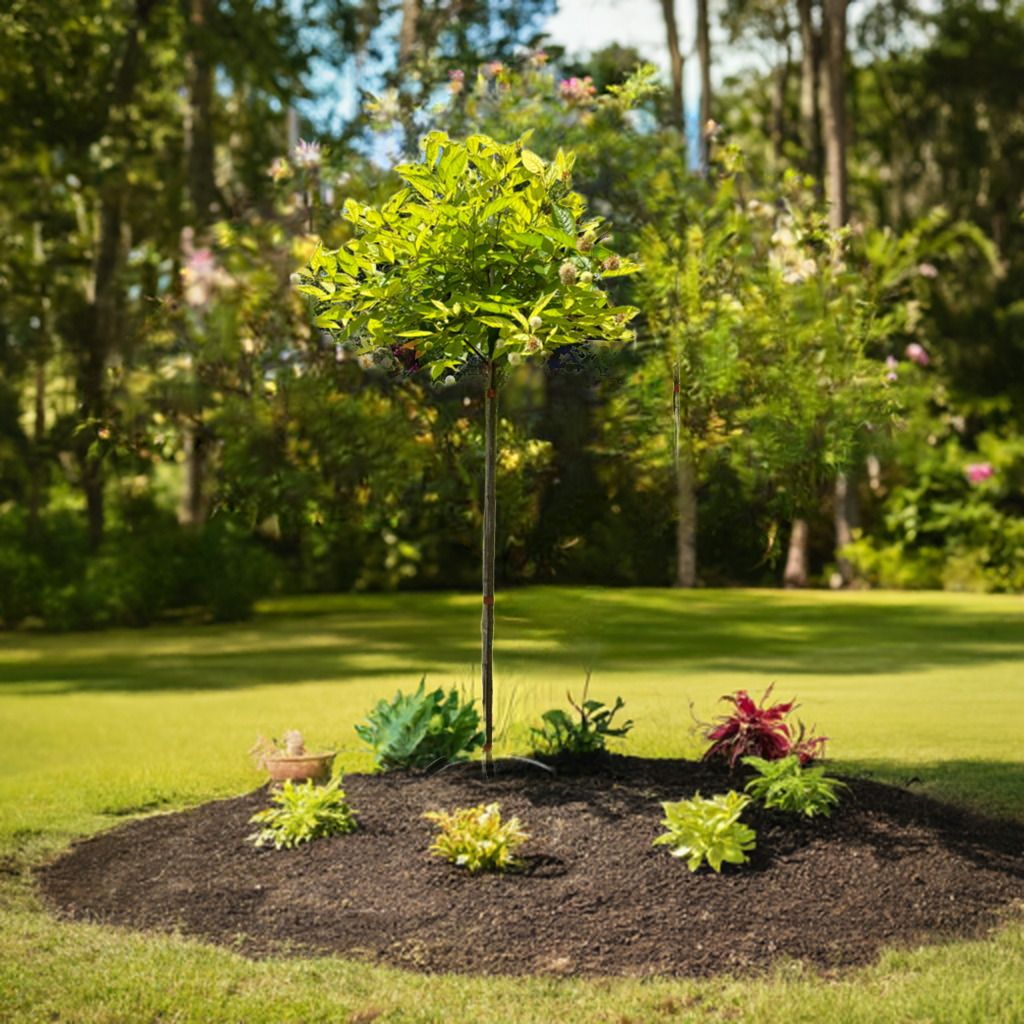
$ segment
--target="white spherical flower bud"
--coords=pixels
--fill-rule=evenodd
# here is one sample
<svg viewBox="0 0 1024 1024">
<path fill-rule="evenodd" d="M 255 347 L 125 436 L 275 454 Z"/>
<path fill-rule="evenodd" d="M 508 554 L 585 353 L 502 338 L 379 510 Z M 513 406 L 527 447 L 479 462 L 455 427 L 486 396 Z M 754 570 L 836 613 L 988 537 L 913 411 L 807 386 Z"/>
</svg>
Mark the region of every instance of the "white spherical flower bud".
<svg viewBox="0 0 1024 1024">
<path fill-rule="evenodd" d="M 581 275 L 579 280 L 582 285 L 588 286 L 592 284 L 593 280 L 593 274 L 588 271 Z"/>
<path fill-rule="evenodd" d="M 529 320 L 529 324 L 532 330 L 539 330 L 542 326 L 543 322 L 540 316 L 532 316 Z"/>
<path fill-rule="evenodd" d="M 560 281 L 564 287 L 571 287 L 576 283 L 577 275 L 577 271 L 575 265 L 567 261 L 561 265 L 559 272 Z"/>
<path fill-rule="evenodd" d="M 520 353 L 516 352 L 510 352 L 508 355 L 508 362 L 511 366 L 515 366 L 519 365 L 522 361 L 522 357 Z"/>
</svg>

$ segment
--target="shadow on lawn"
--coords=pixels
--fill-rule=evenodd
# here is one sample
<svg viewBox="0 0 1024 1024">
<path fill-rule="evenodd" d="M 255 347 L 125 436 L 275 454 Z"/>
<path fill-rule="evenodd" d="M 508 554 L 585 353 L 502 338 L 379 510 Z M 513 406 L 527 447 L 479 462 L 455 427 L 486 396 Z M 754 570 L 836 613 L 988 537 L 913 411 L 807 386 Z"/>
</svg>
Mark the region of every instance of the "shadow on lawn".
<svg viewBox="0 0 1024 1024">
<path fill-rule="evenodd" d="M 584 662 L 602 671 L 632 671 L 647 666 L 656 671 L 840 675 L 911 672 L 942 666 L 975 666 L 1024 658 L 1024 601 L 940 595 L 845 595 L 806 593 L 529 588 L 502 592 L 498 597 L 496 661 L 514 662 L 521 673 L 550 668 L 576 673 Z M 0 633 L 0 688 L 7 692 L 48 693 L 87 691 L 207 690 L 302 682 L 339 681 L 408 674 L 412 686 L 422 674 L 466 670 L 479 661 L 479 596 L 436 592 L 287 599 L 270 603 L 250 622 L 234 626 L 161 626 L 143 630 L 53 636 Z"/>
</svg>

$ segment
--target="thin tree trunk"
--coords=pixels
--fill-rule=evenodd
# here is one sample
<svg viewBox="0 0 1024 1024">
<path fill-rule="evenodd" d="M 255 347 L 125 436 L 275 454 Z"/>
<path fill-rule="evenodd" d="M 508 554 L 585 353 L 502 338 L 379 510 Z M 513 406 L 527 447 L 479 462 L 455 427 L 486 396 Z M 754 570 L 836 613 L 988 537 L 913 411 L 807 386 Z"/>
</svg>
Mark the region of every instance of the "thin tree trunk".
<svg viewBox="0 0 1024 1024">
<path fill-rule="evenodd" d="M 414 61 L 419 43 L 419 23 L 421 12 L 421 0 L 402 0 L 402 18 L 399 31 L 398 64 L 400 74 Z M 406 152 L 411 155 L 418 151 L 418 135 L 411 110 L 403 103 L 400 118 L 402 122 Z"/>
<path fill-rule="evenodd" d="M 821 40 L 814 26 L 812 15 L 813 0 L 798 0 L 798 7 L 802 50 L 801 55 L 800 100 L 801 138 L 808 160 L 808 171 L 819 180 L 822 174 L 821 159 L 821 136 L 820 109 L 818 104 Z"/>
<path fill-rule="evenodd" d="M 710 71 L 710 40 L 708 10 L 708 0 L 697 0 L 697 14 L 696 43 L 701 74 L 700 125 L 699 139 L 701 167 L 706 170 L 708 165 L 708 146 L 706 128 L 711 118 L 712 93 Z"/>
<path fill-rule="evenodd" d="M 826 87 L 825 122 L 826 166 L 826 197 L 828 201 L 830 227 L 837 230 L 848 222 L 847 191 L 845 85 L 845 45 L 847 0 L 823 0 L 823 32 L 825 52 Z"/>
<path fill-rule="evenodd" d="M 808 579 L 808 524 L 806 520 L 800 518 L 793 520 L 784 575 L 784 586 L 788 589 L 807 587 Z"/>
<path fill-rule="evenodd" d="M 697 514 L 693 458 L 689 446 L 682 450 L 681 435 L 680 364 L 677 357 L 674 369 L 673 402 L 674 449 L 674 472 L 676 488 L 677 557 L 675 587 L 691 589 L 696 585 L 696 530 Z"/>
<path fill-rule="evenodd" d="M 853 531 L 859 524 L 859 510 L 856 489 L 844 473 L 838 473 L 835 485 L 835 507 L 834 512 L 836 547 L 836 556 L 838 571 L 845 585 L 849 585 L 853 579 L 853 568 L 850 562 L 839 553 L 843 548 L 854 540 Z"/>
<path fill-rule="evenodd" d="M 43 456 L 43 442 L 45 434 L 46 355 L 44 350 L 38 355 L 35 378 L 35 398 L 31 472 L 29 501 L 28 536 L 34 541 L 37 536 L 42 503 L 44 461 Z"/>
<path fill-rule="evenodd" d="M 214 148 L 212 123 L 213 71 L 205 34 L 210 0 L 190 0 L 189 34 L 189 49 L 186 59 L 189 99 L 187 110 L 186 139 L 189 192 L 196 229 L 201 230 L 211 223 L 219 206 L 219 195 L 214 172 Z"/>
<path fill-rule="evenodd" d="M 484 780 L 495 777 L 492 755 L 493 731 L 493 648 L 494 626 L 494 574 L 496 535 L 496 445 L 497 423 L 497 387 L 495 367 L 492 361 L 488 365 L 485 401 L 485 471 L 483 513 L 483 561 L 482 574 L 483 604 L 481 626 L 482 653 L 481 660 L 482 701 L 484 710 L 485 734 L 482 765 Z"/>
<path fill-rule="evenodd" d="M 684 58 L 681 51 L 675 11 L 675 0 L 661 0 L 662 9 L 665 23 L 672 81 L 672 87 L 670 96 L 673 127 L 685 134 L 684 90 L 683 88 Z"/>
<path fill-rule="evenodd" d="M 783 160 L 783 148 L 785 136 L 785 99 L 790 69 L 790 62 L 788 52 L 786 60 L 778 65 L 773 71 L 773 75 L 771 133 L 773 152 L 776 163 L 781 164 Z"/>
</svg>

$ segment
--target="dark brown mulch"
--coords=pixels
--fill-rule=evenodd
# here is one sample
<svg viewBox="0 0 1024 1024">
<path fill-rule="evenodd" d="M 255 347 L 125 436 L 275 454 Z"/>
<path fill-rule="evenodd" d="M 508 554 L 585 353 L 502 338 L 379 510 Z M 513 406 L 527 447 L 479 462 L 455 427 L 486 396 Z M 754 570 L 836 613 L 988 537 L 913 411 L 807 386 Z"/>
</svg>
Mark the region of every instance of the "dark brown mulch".
<svg viewBox="0 0 1024 1024">
<path fill-rule="evenodd" d="M 362 827 L 348 836 L 317 841 L 293 851 L 253 848 L 249 817 L 269 804 L 267 789 L 182 812 L 139 819 L 79 843 L 65 856 L 38 872 L 44 900 L 60 917 L 95 920 L 140 929 L 174 930 L 235 948 L 248 955 L 338 953 L 419 971 L 491 974 L 704 975 L 761 968 L 783 955 L 827 967 L 869 962 L 882 946 L 983 935 L 1024 899 L 1024 825 L 980 818 L 904 790 L 853 778 L 845 800 L 831 819 L 807 821 L 751 808 L 743 818 L 758 831 L 749 866 L 694 873 L 652 840 L 662 832 L 660 801 L 738 789 L 742 781 L 719 768 L 689 761 L 604 757 L 585 772 L 551 775 L 520 766 L 485 785 L 476 766 L 456 766 L 436 774 L 348 775 L 343 784 Z M 472 875 L 428 853 L 434 826 L 420 816 L 426 810 L 473 806 L 499 800 L 503 816 L 517 815 L 532 833 L 521 874 Z"/>
</svg>

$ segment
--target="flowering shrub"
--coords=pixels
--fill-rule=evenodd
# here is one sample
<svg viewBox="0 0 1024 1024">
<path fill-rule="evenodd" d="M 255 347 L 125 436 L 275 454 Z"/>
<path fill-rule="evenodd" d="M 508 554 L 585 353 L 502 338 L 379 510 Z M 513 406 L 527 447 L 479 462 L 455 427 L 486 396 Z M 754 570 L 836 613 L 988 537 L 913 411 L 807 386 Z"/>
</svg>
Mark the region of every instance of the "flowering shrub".
<svg viewBox="0 0 1024 1024">
<path fill-rule="evenodd" d="M 793 754 L 804 764 L 823 752 L 826 737 L 806 737 L 802 722 L 795 740 L 786 719 L 797 705 L 792 702 L 764 706 L 774 687 L 774 682 L 766 691 L 759 706 L 743 689 L 721 698 L 733 704 L 735 710 L 731 714 L 719 717 L 716 724 L 707 727 L 706 737 L 713 744 L 704 754 L 704 761 L 721 754 L 727 757 L 732 768 L 743 755 L 759 757 L 769 761 L 779 760 Z"/>
<path fill-rule="evenodd" d="M 750 797 L 731 791 L 727 794 L 705 799 L 698 793 L 690 800 L 662 803 L 667 817 L 661 822 L 670 830 L 654 840 L 653 845 L 671 845 L 673 857 L 686 858 L 690 871 L 696 871 L 705 859 L 715 872 L 720 872 L 723 862 L 742 864 L 749 861 L 744 852 L 754 848 L 756 835 L 754 830 L 742 824 L 738 820 L 743 810 L 751 801 Z"/>
<path fill-rule="evenodd" d="M 280 792 L 273 794 L 272 800 L 280 806 L 259 812 L 250 818 L 250 822 L 264 825 L 261 830 L 246 837 L 258 847 L 272 843 L 276 849 L 291 848 L 319 838 L 349 833 L 357 827 L 354 812 L 349 806 L 344 793 L 340 788 L 341 778 L 340 773 L 325 786 L 317 786 L 312 781 L 296 786 L 290 781 L 285 781 Z"/>
<path fill-rule="evenodd" d="M 596 94 L 596 90 L 589 75 L 581 79 L 575 77 L 565 80 L 561 80 L 558 87 L 559 97 L 570 106 L 587 104 L 591 102 Z"/>
<path fill-rule="evenodd" d="M 423 817 L 438 823 L 441 831 L 429 851 L 473 872 L 480 870 L 508 870 L 519 865 L 520 861 L 513 854 L 514 850 L 530 838 L 515 817 L 506 822 L 501 821 L 499 804 L 495 803 L 449 812 L 442 811 L 425 813 Z"/>
<path fill-rule="evenodd" d="M 806 768 L 802 766 L 798 755 L 793 754 L 779 760 L 769 761 L 756 757 L 743 757 L 743 763 L 755 769 L 761 776 L 748 782 L 745 788 L 754 798 L 763 802 L 766 808 L 776 808 L 791 813 L 812 817 L 818 814 L 830 815 L 833 807 L 840 801 L 835 788 L 846 786 L 841 781 L 824 777 L 824 768 Z"/>
<path fill-rule="evenodd" d="M 964 471 L 971 483 L 979 483 L 992 477 L 994 471 L 991 463 L 971 463 L 964 466 Z"/>
</svg>

